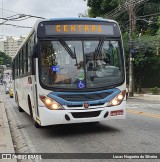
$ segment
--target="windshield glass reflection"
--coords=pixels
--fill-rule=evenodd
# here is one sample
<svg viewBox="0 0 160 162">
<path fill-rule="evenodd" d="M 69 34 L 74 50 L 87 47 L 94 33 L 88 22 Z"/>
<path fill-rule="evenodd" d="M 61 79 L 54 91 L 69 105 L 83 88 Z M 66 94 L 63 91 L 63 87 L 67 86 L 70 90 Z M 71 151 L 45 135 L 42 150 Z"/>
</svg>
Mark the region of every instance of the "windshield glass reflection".
<svg viewBox="0 0 160 162">
<path fill-rule="evenodd" d="M 123 71 L 121 57 L 120 49 L 118 41 L 109 41 L 102 38 L 97 40 L 64 40 L 42 41 L 40 47 L 40 54 L 41 52 L 40 61 L 40 79 L 42 83 L 46 86 L 50 87 L 70 89 L 73 88 L 81 89 L 88 88 L 95 88 L 113 85 L 118 83 L 122 81 L 123 75 Z"/>
</svg>

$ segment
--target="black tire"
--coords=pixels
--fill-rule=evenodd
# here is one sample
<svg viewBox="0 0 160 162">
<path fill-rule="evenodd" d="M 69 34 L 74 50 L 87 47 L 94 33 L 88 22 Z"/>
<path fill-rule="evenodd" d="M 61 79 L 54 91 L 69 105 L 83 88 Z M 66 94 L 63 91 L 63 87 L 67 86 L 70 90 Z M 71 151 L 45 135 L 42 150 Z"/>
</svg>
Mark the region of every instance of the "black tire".
<svg viewBox="0 0 160 162">
<path fill-rule="evenodd" d="M 24 110 L 19 106 L 19 102 L 17 94 L 16 95 L 16 101 L 18 108 L 19 113 L 20 112 L 24 112 Z"/>
<path fill-rule="evenodd" d="M 18 104 L 18 111 L 20 112 L 24 112 L 24 111 Z"/>
<path fill-rule="evenodd" d="M 34 119 L 34 126 L 37 128 L 42 128 L 41 124 L 40 126 Z"/>
<path fill-rule="evenodd" d="M 28 97 L 28 106 L 31 118 L 32 117 L 33 119 L 33 114 L 32 109 L 30 97 Z"/>
<path fill-rule="evenodd" d="M 37 128 L 42 128 L 42 126 L 40 125 L 34 120 L 33 115 L 31 103 L 30 97 L 28 95 L 28 106 L 31 118 L 33 118 L 34 126 Z"/>
</svg>

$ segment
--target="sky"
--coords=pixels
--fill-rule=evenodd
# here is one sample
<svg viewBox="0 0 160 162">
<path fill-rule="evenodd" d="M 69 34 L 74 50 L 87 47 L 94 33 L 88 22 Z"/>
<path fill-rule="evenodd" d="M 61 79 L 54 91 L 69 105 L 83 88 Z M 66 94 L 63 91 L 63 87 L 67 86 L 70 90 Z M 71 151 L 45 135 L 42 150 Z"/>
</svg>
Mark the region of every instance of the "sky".
<svg viewBox="0 0 160 162">
<path fill-rule="evenodd" d="M 0 0 L 0 17 L 3 18 L 9 17 L 18 14 L 23 14 L 37 16 L 47 18 L 55 18 L 74 17 L 78 17 L 79 12 L 80 13 L 84 13 L 87 9 L 87 2 L 83 0 Z M 4 39 L 6 35 L 7 36 L 19 37 L 20 36 L 27 36 L 31 29 L 23 28 L 19 28 L 6 25 L 0 25 L 0 39 Z M 38 19 L 34 18 L 30 18 L 22 21 L 7 21 L 6 24 L 13 24 L 21 26 L 27 26 L 32 27 L 36 21 Z M 1 24 L 3 20 L 0 20 Z M 1 36 L 4 35 L 3 37 Z"/>
</svg>

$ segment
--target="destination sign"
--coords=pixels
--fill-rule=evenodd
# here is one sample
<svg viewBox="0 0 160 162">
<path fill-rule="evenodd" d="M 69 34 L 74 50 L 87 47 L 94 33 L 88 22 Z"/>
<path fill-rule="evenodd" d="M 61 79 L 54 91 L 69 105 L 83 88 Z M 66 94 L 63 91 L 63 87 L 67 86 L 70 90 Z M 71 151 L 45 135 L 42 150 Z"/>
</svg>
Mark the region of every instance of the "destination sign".
<svg viewBox="0 0 160 162">
<path fill-rule="evenodd" d="M 114 35 L 114 30 L 112 25 L 88 25 L 82 24 L 84 25 L 76 24 L 59 24 L 55 25 L 45 25 L 45 34 L 49 36 L 50 35 L 60 35 L 64 34 L 62 35 L 73 34 L 90 34 L 107 35 Z"/>
</svg>

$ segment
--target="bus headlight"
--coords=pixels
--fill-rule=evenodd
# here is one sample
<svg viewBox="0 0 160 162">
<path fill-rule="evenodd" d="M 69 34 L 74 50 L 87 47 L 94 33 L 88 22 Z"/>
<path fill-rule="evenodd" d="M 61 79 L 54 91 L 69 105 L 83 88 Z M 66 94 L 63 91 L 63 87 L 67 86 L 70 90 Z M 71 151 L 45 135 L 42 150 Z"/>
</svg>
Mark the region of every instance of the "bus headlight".
<svg viewBox="0 0 160 162">
<path fill-rule="evenodd" d="M 39 95 L 39 96 L 41 100 L 48 109 L 53 110 L 63 110 L 64 109 L 63 106 L 62 106 L 57 102 L 51 98 L 47 97 L 48 96 Z"/>
<path fill-rule="evenodd" d="M 112 106 L 116 106 L 121 104 L 126 94 L 126 91 L 125 90 L 123 91 L 116 96 L 116 97 L 111 100 L 107 106 L 109 107 Z"/>
</svg>

